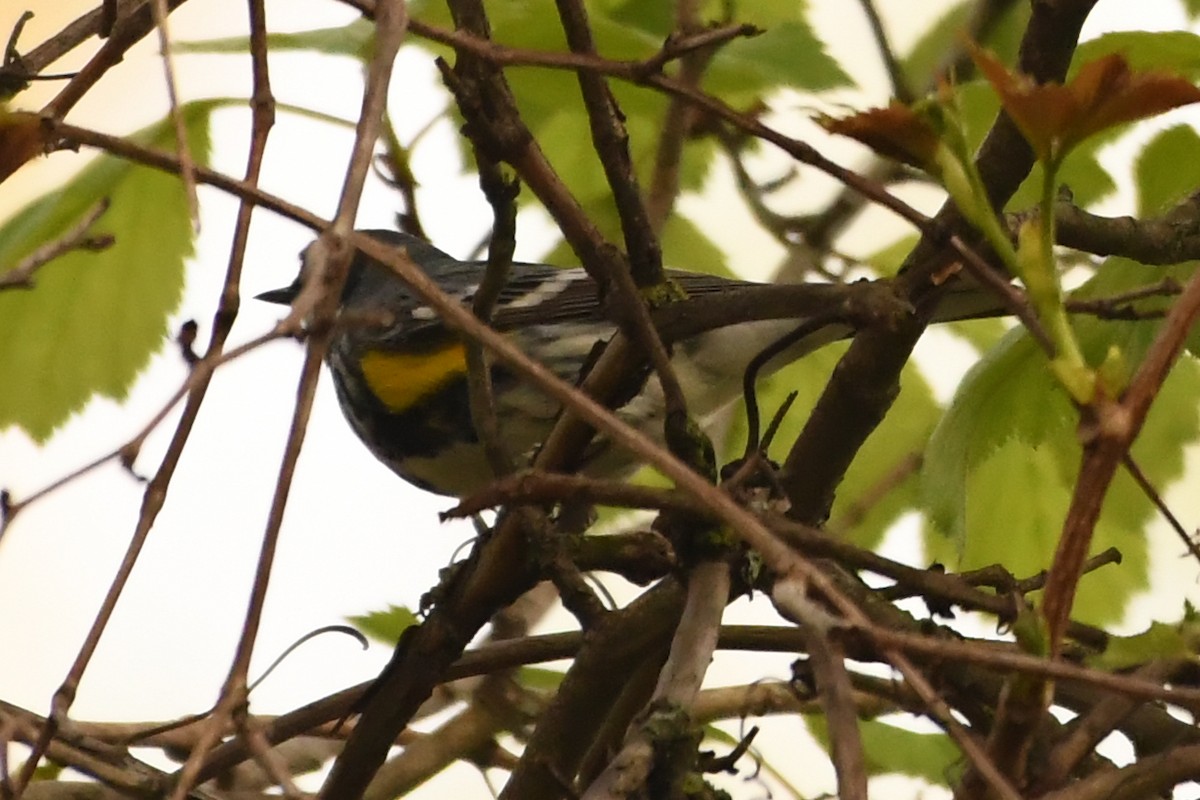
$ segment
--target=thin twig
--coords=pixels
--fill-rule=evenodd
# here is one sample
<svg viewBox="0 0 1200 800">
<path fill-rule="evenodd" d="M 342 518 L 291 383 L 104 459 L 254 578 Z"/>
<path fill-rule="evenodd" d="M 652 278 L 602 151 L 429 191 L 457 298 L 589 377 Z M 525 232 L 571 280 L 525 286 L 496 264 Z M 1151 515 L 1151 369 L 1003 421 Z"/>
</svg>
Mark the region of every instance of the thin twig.
<svg viewBox="0 0 1200 800">
<path fill-rule="evenodd" d="M 180 176 L 183 182 L 189 216 L 195 229 L 199 228 L 199 203 L 197 195 L 195 175 L 195 164 L 191 154 L 186 124 L 179 102 L 174 64 L 173 50 L 168 25 L 168 15 L 167 0 L 150 0 L 158 33 L 170 114 L 176 137 L 176 151 L 180 166 Z"/>
<path fill-rule="evenodd" d="M 1195 560 L 1200 564 L 1200 548 L 1179 520 L 1167 505 L 1164 499 L 1130 453 L 1127 452 L 1121 460 L 1123 465 L 1145 495 L 1152 503 L 1183 543 L 1185 547 Z"/>
<path fill-rule="evenodd" d="M 83 214 L 78 221 L 59 237 L 40 246 L 10 269 L 0 273 L 0 291 L 11 289 L 27 289 L 33 287 L 33 276 L 35 272 L 51 261 L 66 253 L 76 249 L 94 251 L 103 250 L 112 244 L 113 240 L 111 236 L 88 237 L 89 228 L 105 213 L 109 206 L 107 198 L 96 203 Z"/>
<path fill-rule="evenodd" d="M 906 105 L 911 104 L 915 99 L 915 94 L 909 84 L 903 68 L 890 42 L 881 18 L 873 0 L 859 0 L 861 6 L 870 26 L 877 49 L 888 75 L 894 97 Z"/>
</svg>

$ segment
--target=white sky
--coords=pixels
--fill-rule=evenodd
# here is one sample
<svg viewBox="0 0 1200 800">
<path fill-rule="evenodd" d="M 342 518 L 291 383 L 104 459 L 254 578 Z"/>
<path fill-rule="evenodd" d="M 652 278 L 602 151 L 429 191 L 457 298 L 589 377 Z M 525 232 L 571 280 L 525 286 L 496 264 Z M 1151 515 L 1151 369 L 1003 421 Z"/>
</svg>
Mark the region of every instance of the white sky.
<svg viewBox="0 0 1200 800">
<path fill-rule="evenodd" d="M 160 719 L 199 711 L 212 703 L 229 666 L 242 619 L 294 396 L 302 349 L 292 343 L 277 343 L 224 368 L 215 379 L 164 508 L 79 693 L 73 712 L 77 718 L 119 720 Z M 413 606 L 471 531 L 464 525 L 438 525 L 435 512 L 449 504 L 401 483 L 362 448 L 343 422 L 327 379 L 323 378 L 288 508 L 255 661 L 257 672 L 306 631 L 393 603 Z M 105 593 L 136 521 L 143 487 L 111 464 L 22 513 L 0 545 L 0 697 L 43 714 Z M 186 371 L 171 347 L 155 359 L 124 405 L 96 399 L 41 448 L 17 431 L 0 432 L 0 484 L 20 498 L 123 441 L 143 424 L 183 379 Z M 345 133 L 282 114 L 272 136 L 263 182 L 266 188 L 328 217 L 334 208 L 349 141 Z M 445 122 L 416 155 L 423 217 L 436 244 L 460 256 L 479 239 L 490 219 L 473 178 L 457 176 L 451 127 Z M 389 656 L 381 646 L 363 654 L 349 639 L 326 636 L 295 653 L 252 697 L 255 712 L 277 713 L 376 674 Z M 352 120 L 357 114 L 357 67 L 349 61 L 284 55 L 272 61 L 272 86 L 279 102 L 319 104 L 320 109 Z M 205 342 L 222 278 L 236 204 L 202 187 L 203 228 L 177 320 L 197 319 Z M 72 119 L 120 134 L 161 116 L 161 89 L 144 85 L 154 47 L 141 46 Z M 291 281 L 308 232 L 259 212 L 244 273 L 244 297 Z M 863 41 L 865 28 L 846 0 L 812 0 L 820 32 L 877 104 L 884 99 L 881 74 Z M 401 56 L 392 103 L 402 140 L 420 128 L 442 108 L 426 53 L 414 49 Z M 185 96 L 245 95 L 249 90 L 245 59 L 206 56 L 179 60 Z M 194 0 L 171 18 L 175 35 L 189 39 L 244 33 L 244 3 L 233 0 Z M 1088 34 L 1124 27 L 1171 29 L 1184 23 L 1173 2 L 1101 0 Z M 701 213 L 749 271 L 775 259 L 770 244 L 724 207 Z M 22 170 L 0 195 L 0 214 L 8 214 L 80 161 L 64 154 Z M 336 24 L 350 17 L 337 3 L 296 0 L 268 3 L 273 28 L 290 29 Z M 244 168 L 246 113 L 225 111 L 218 116 L 214 167 L 238 176 Z M 360 226 L 389 227 L 396 209 L 393 196 L 375 183 L 363 199 Z M 904 29 L 938 3 L 882 2 L 901 50 L 915 32 Z M 279 309 L 246 301 L 233 331 L 234 343 L 253 337 L 273 324 Z M 787 658 L 777 658 L 770 667 L 723 655 L 718 664 L 725 679 L 787 674 Z M 151 437 L 136 465 L 139 474 L 152 475 L 175 423 L 174 414 Z M 522 228 L 518 256 L 536 257 L 546 241 L 536 224 Z M 759 743 L 785 754 L 799 727 L 794 721 L 772 721 L 777 744 Z M 22 42 L 40 42 L 62 12 L 40 11 Z M 469 797 L 488 797 L 482 782 L 465 767 L 457 777 Z M 805 790 L 829 789 L 830 774 L 820 771 L 799 782 Z M 1178 581 L 1172 606 L 1146 600 L 1138 617 L 1178 607 Z M 7 4 L 0 15 L 0 30 L 7 30 L 19 9 Z M 438 781 L 417 796 L 436 797 L 448 784 Z M 62 2 L 70 18 L 91 2 Z M 730 614 L 737 621 L 754 615 L 741 602 Z M 846 148 L 829 148 L 830 155 L 845 158 Z M 863 104 L 859 95 L 837 99 Z"/>
</svg>

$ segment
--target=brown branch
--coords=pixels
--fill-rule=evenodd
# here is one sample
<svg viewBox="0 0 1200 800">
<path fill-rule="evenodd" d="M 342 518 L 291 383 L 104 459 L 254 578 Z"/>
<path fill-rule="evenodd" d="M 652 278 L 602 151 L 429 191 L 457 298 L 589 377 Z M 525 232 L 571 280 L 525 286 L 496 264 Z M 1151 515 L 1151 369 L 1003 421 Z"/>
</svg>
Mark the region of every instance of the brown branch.
<svg viewBox="0 0 1200 800">
<path fill-rule="evenodd" d="M 1172 264 L 1200 258 L 1200 194 L 1193 194 L 1162 215 L 1142 220 L 1131 217 L 1105 217 L 1093 214 L 1075 206 L 1068 198 L 1059 199 L 1055 206 L 1056 237 L 1059 244 L 1099 256 L 1122 256 L 1149 265 Z"/>
<path fill-rule="evenodd" d="M 40 246 L 10 269 L 0 273 L 0 291 L 15 289 L 28 289 L 34 287 L 33 277 L 35 272 L 58 257 L 76 249 L 94 251 L 106 249 L 114 242 L 111 236 L 88 237 L 89 228 L 108 210 L 109 203 L 106 198 L 95 204 L 82 215 L 77 222 L 59 237 Z"/>
<path fill-rule="evenodd" d="M 1136 800 L 1168 794 L 1170 789 L 1180 783 L 1200 777 L 1200 743 L 1175 748 L 1165 752 L 1140 758 L 1124 768 L 1100 771 L 1086 778 L 1074 782 L 1062 790 L 1041 795 L 1041 800 L 1093 800 L 1098 797 L 1107 800 Z"/>
<path fill-rule="evenodd" d="M 176 141 L 176 151 L 180 166 L 180 176 L 182 180 L 190 218 L 195 229 L 199 227 L 199 203 L 196 191 L 195 166 L 188 140 L 186 123 L 179 104 L 172 48 L 167 19 L 169 12 L 166 0 L 149 0 L 159 37 L 160 55 L 162 61 L 169 106 L 169 113 L 175 133 Z"/>
<path fill-rule="evenodd" d="M 650 182 L 645 204 L 648 221 L 656 236 L 660 234 L 674 206 L 680 190 L 680 169 L 684 147 L 696 118 L 692 106 L 676 97 L 668 103 L 658 138 Z M 703 48 L 694 47 L 679 56 L 681 60 L 679 78 L 683 84 L 698 87 L 706 69 L 716 51 L 715 45 Z M 667 40 L 669 45 L 673 39 L 693 39 L 701 29 L 696 0 L 679 0 L 675 5 L 675 33 Z M 666 58 L 667 48 L 665 44 L 661 54 Z M 658 65 L 654 71 L 661 71 L 664 65 Z"/>
<path fill-rule="evenodd" d="M 88 62 L 43 109 L 42 115 L 55 120 L 61 120 L 111 68 L 120 63 L 127 50 L 155 29 L 154 0 L 143 3 L 128 3 L 129 13 L 119 16 L 103 45 Z M 61 34 L 66 45 L 80 35 L 86 36 L 100 31 L 102 24 L 101 12 L 92 12 L 98 16 L 85 15 Z M 40 59 L 51 56 L 51 51 L 44 54 L 35 51 L 23 60 L 32 71 L 37 71 Z M 172 11 L 182 4 L 185 0 L 167 0 L 168 11 Z"/>
<path fill-rule="evenodd" d="M 805 643 L 808 656 L 807 666 L 811 668 L 815 686 L 829 731 L 829 747 L 837 780 L 838 798 L 866 800 L 868 775 L 852 685 L 846 668 L 844 648 L 838 638 L 838 623 L 825 610 L 806 598 L 803 586 L 783 580 L 775 582 L 771 589 L 772 603 L 798 626 Z"/>
<path fill-rule="evenodd" d="M 917 97 L 909 85 L 902 66 L 889 40 L 883 23 L 873 0 L 858 0 L 867 19 L 879 54 L 889 78 L 893 97 L 905 104 L 911 104 Z"/>
<path fill-rule="evenodd" d="M 150 20 L 151 24 L 146 30 L 147 34 L 152 26 L 150 11 L 143 0 L 106 0 L 103 8 L 95 9 L 79 17 L 43 43 L 24 55 L 17 54 L 14 41 L 20 32 L 20 24 L 14 31 L 6 51 L 4 64 L 0 71 L 0 94 L 14 94 L 24 88 L 24 84 L 31 79 L 39 76 L 50 65 L 93 36 L 111 29 L 111 23 L 106 21 L 106 11 L 111 10 L 112 18 L 140 15 L 142 21 Z M 173 0 L 169 3 L 173 9 L 185 0 Z"/>
<path fill-rule="evenodd" d="M 1056 652 L 1063 638 L 1064 630 L 1101 506 L 1111 479 L 1140 431 L 1150 407 L 1169 371 L 1185 345 L 1187 335 L 1200 314 L 1200 272 L 1190 279 L 1178 300 L 1171 308 L 1161 329 L 1127 388 L 1117 400 L 1100 396 L 1085 416 L 1080 428 L 1085 441 L 1081 467 L 1045 590 L 1043 612 L 1047 623 L 1052 650 Z"/>
<path fill-rule="evenodd" d="M 406 32 L 407 12 L 402 0 L 391 0 L 377 5 L 374 44 L 353 148 L 336 215 L 330 227 L 306 253 L 306 261 L 314 262 L 308 274 L 312 276 L 297 298 L 288 321 L 310 318 L 311 329 L 297 391 L 297 399 L 267 522 L 241 637 L 208 730 L 179 773 L 177 788 L 170 800 L 180 800 L 181 793 L 195 782 L 207 752 L 215 744 L 225 720 L 246 702 L 249 664 L 257 634 L 286 503 L 311 412 L 319 371 L 333 332 L 332 320 L 335 316 L 352 251 L 345 237 L 352 231 L 362 189 L 369 170 L 384 111 L 394 57 Z M 304 302 L 313 302 L 311 318 Z"/>
<path fill-rule="evenodd" d="M 695 701 L 717 645 L 721 619 L 729 597 L 731 581 L 729 564 L 723 561 L 702 562 L 689 571 L 686 601 L 674 633 L 667 658 L 659 672 L 657 684 L 647 703 L 639 725 L 629 731 L 621 748 L 583 795 L 584 800 L 637 796 L 646 790 L 646 781 L 652 771 L 673 773 L 666 783 L 673 786 L 689 771 L 688 764 L 672 759 L 655 759 L 656 754 L 663 751 L 663 737 L 680 738 L 690 725 L 690 710 Z M 668 720 L 665 732 L 662 720 Z"/>
</svg>

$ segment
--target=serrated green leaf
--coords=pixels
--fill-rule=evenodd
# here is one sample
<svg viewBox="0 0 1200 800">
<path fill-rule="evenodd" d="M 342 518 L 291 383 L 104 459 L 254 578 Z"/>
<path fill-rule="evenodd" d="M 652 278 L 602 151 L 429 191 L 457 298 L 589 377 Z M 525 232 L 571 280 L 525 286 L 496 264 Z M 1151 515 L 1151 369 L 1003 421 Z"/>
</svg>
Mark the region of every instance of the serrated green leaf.
<svg viewBox="0 0 1200 800">
<path fill-rule="evenodd" d="M 1148 216 L 1163 212 L 1191 193 L 1200 182 L 1200 167 L 1194 155 L 1200 151 L 1200 137 L 1192 127 L 1187 125 L 1178 125 L 1158 133 L 1141 151 L 1134 162 L 1135 186 L 1138 193 L 1138 216 Z"/>
<path fill-rule="evenodd" d="M 961 761 L 961 753 L 951 739 L 943 733 L 922 733 L 899 727 L 880 720 L 860 720 L 857 724 L 866 760 L 866 768 L 869 776 L 896 774 L 922 779 L 933 785 L 945 786 L 955 773 L 956 767 Z M 824 717 L 804 714 L 803 718 L 811 734 L 828 750 L 829 746 L 828 728 Z"/>
<path fill-rule="evenodd" d="M 1073 417 L 1072 410 L 1051 379 L 1043 356 L 1021 330 L 1015 329 L 1004 336 L 999 344 L 988 353 L 965 376 L 949 408 L 933 432 L 926 451 L 922 477 L 922 499 L 932 526 L 960 543 L 967 533 L 967 478 L 981 462 L 1011 437 L 1020 436 L 1025 442 L 1041 442 L 1068 428 Z"/>
<path fill-rule="evenodd" d="M 349 617 L 346 620 L 368 637 L 384 644 L 395 646 L 404 631 L 419 622 L 415 614 L 406 606 L 389 605 L 387 609 Z"/>
<path fill-rule="evenodd" d="M 823 43 L 803 20 L 793 20 L 768 27 L 757 37 L 736 39 L 720 49 L 706 72 L 703 85 L 706 90 L 720 96 L 735 105 L 743 105 L 771 89 L 785 86 L 812 92 L 820 92 L 853 85 L 853 81 L 837 62 L 829 56 Z M 747 17 L 747 21 L 754 22 L 753 17 Z"/>
<path fill-rule="evenodd" d="M 72 251 L 37 271 L 33 290 L 0 292 L 0 371 L 11 378 L 0 383 L 0 428 L 16 424 L 36 440 L 44 441 L 64 420 L 95 394 L 122 400 L 139 371 L 163 344 L 167 319 L 181 298 L 184 260 L 192 253 L 192 230 L 184 191 L 177 177 L 102 155 L 65 185 L 25 207 L 0 228 L 0 264 L 13 264 L 40 244 L 61 236 L 102 198 L 110 198 L 110 208 L 92 228 L 94 234 L 112 234 L 115 244 L 101 253 Z M 206 165 L 209 151 L 209 104 L 197 103 L 182 107 L 194 161 Z M 134 135 L 138 142 L 164 151 L 174 147 L 173 124 L 163 121 Z"/>
<path fill-rule="evenodd" d="M 1000 562 L 1019 575 L 1035 573 L 1049 564 L 1061 528 L 1082 454 L 1075 432 L 1078 415 L 1049 374 L 1044 355 L 1016 328 L 966 376 L 951 407 L 931 437 L 922 474 L 922 498 L 928 513 L 927 556 L 967 569 Z M 1102 623 L 1120 614 L 1130 594 L 1146 585 L 1147 545 L 1142 530 L 1155 509 L 1124 472 L 1117 475 L 1107 494 L 1093 540 L 1093 552 L 1115 545 L 1125 558 L 1119 568 L 1106 567 L 1103 578 L 1084 579 L 1074 612 L 1081 618 Z M 1156 487 L 1164 487 L 1182 473 L 1182 447 L 1196 438 L 1200 423 L 1195 398 L 1200 391 L 1200 368 L 1191 358 L 1181 359 L 1162 388 L 1131 453 Z M 1077 317 L 1073 323 L 1088 363 L 1099 364 L 1111 344 L 1119 347 L 1131 366 L 1137 364 L 1151 343 L 1161 321 L 1116 322 Z M 1109 259 L 1078 294 L 1092 298 L 1108 296 L 1160 278 L 1163 273 L 1120 259 Z M 1183 276 L 1194 266 L 1182 265 L 1170 269 Z"/>
<path fill-rule="evenodd" d="M 304 51 L 353 57 L 362 60 L 369 58 L 374 34 L 374 25 L 369 19 L 359 18 L 346 25 L 291 33 L 270 33 L 267 37 L 268 48 L 273 53 L 285 51 Z M 249 54 L 249 38 L 239 36 L 173 43 L 172 48 L 174 52 L 194 54 Z"/>
</svg>

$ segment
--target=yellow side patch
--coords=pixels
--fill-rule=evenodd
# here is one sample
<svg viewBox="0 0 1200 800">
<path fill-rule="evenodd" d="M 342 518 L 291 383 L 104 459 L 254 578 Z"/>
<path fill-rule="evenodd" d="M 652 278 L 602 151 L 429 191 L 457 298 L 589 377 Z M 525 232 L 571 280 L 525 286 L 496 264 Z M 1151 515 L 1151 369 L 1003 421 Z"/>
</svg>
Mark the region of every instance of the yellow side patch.
<svg viewBox="0 0 1200 800">
<path fill-rule="evenodd" d="M 360 363 L 363 375 L 373 394 L 392 412 L 402 413 L 425 397 L 439 389 L 451 380 L 467 372 L 464 345 L 456 343 L 435 351 L 419 354 L 408 354 L 377 350 L 366 352 Z"/>
</svg>

